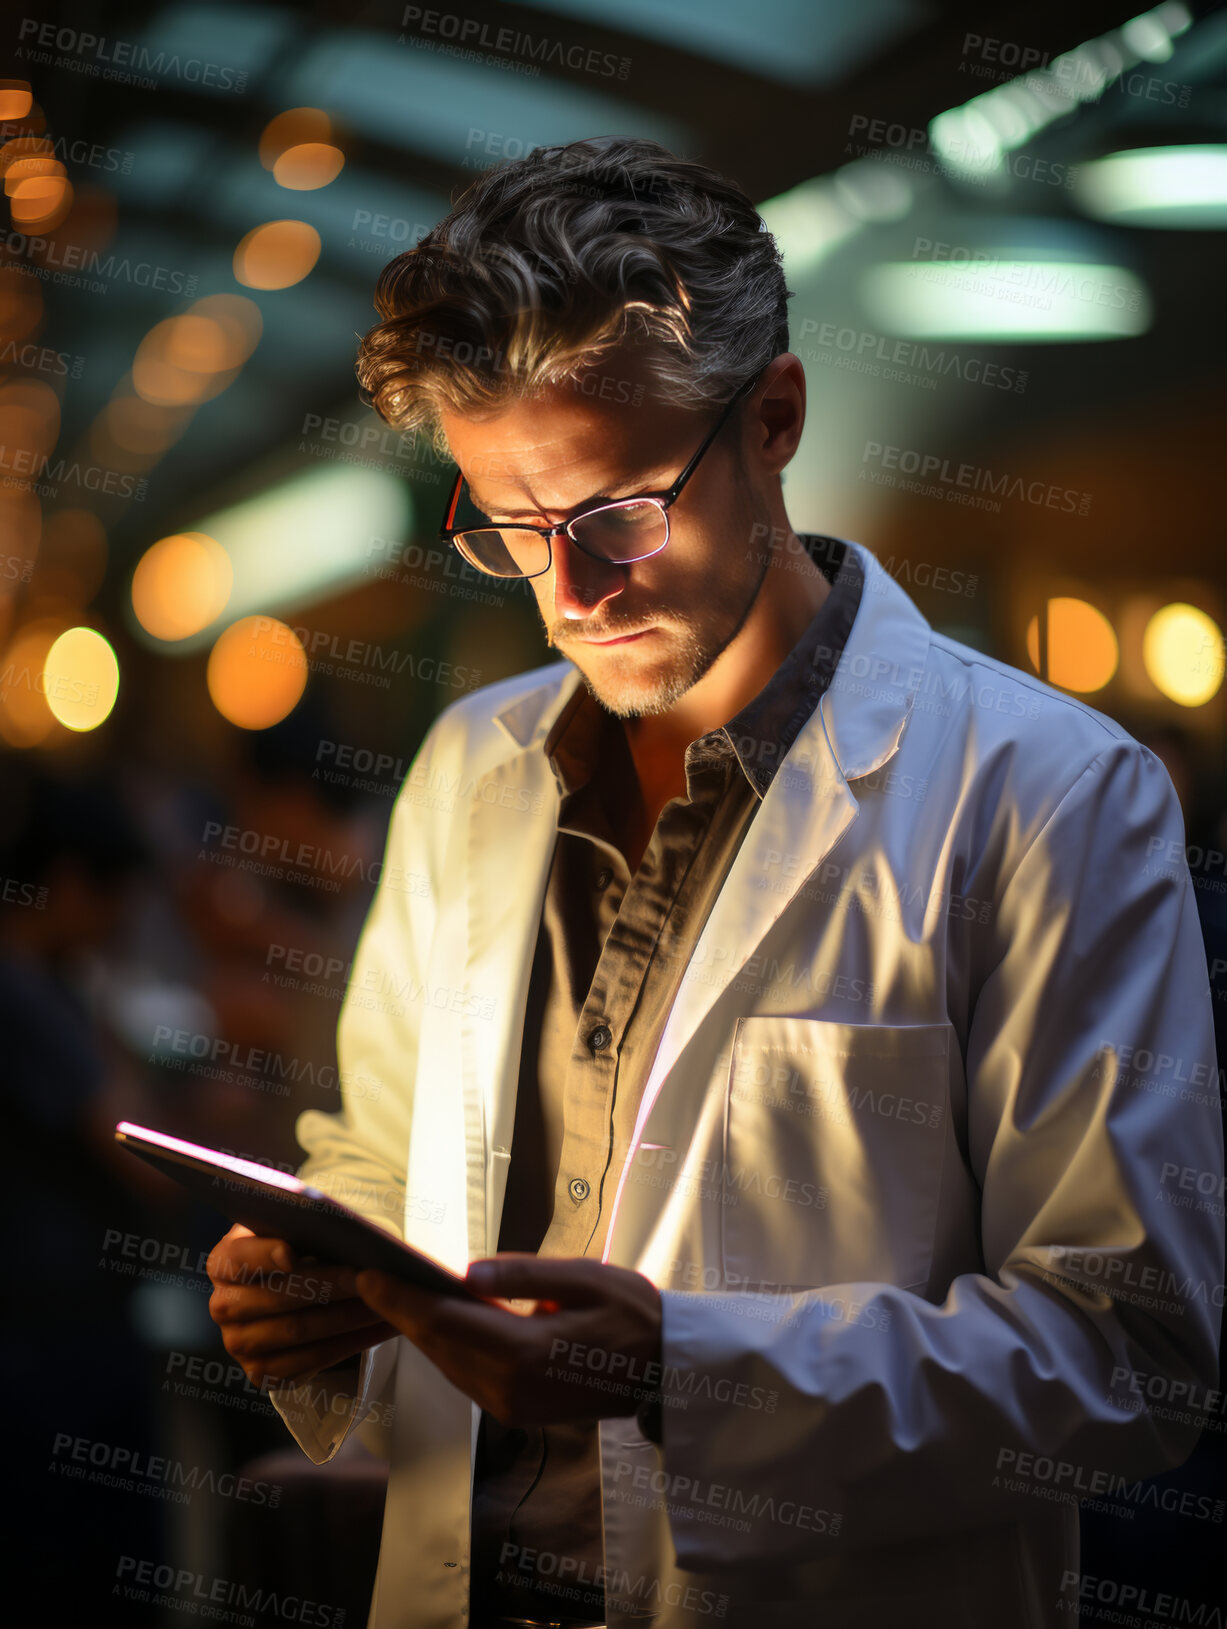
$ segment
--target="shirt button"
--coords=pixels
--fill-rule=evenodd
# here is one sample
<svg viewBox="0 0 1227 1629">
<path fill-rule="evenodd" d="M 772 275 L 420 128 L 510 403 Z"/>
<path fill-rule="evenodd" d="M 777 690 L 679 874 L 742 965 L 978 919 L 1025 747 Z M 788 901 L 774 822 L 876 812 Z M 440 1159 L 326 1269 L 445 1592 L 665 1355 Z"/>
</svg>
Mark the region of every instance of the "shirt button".
<svg viewBox="0 0 1227 1629">
<path fill-rule="evenodd" d="M 597 889 L 602 890 L 606 889 L 613 879 L 613 871 L 609 868 L 602 868 L 598 873 L 595 880 Z"/>
<path fill-rule="evenodd" d="M 574 1178 L 569 1185 L 569 1192 L 575 1201 L 582 1201 L 587 1198 L 590 1191 L 589 1183 L 584 1178 Z"/>
<path fill-rule="evenodd" d="M 610 1045 L 612 1040 L 612 1033 L 608 1026 L 602 1024 L 597 1026 L 591 1033 L 589 1039 L 590 1045 L 594 1051 L 602 1051 Z"/>
</svg>

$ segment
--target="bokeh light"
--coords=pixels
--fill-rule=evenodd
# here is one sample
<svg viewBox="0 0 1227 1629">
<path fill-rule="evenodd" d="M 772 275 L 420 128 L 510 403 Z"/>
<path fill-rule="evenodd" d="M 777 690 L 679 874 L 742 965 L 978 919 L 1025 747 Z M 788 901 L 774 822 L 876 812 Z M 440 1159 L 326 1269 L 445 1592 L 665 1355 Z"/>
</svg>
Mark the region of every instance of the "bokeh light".
<svg viewBox="0 0 1227 1629">
<path fill-rule="evenodd" d="M 7 78 L 0 80 L 0 121 L 6 122 L 24 119 L 32 109 L 32 92 L 28 81 Z"/>
<path fill-rule="evenodd" d="M 168 641 L 182 639 L 202 629 L 222 613 L 231 593 L 234 572 L 229 556 L 217 541 L 203 532 L 186 532 L 163 537 L 146 551 L 135 569 L 132 586 L 132 605 L 138 621 L 153 636 Z"/>
<path fill-rule="evenodd" d="M 1047 663 L 1046 682 L 1077 693 L 1090 693 L 1103 688 L 1115 675 L 1119 660 L 1119 644 L 1111 623 L 1097 608 L 1082 600 L 1070 597 L 1058 597 L 1047 601 Z M 1026 643 L 1032 666 L 1039 672 L 1039 619 L 1033 616 L 1027 628 Z"/>
<path fill-rule="evenodd" d="M 191 416 L 190 408 L 172 408 L 153 404 L 134 394 L 120 392 L 100 413 L 96 422 L 95 448 L 100 454 L 104 446 L 112 461 L 118 464 L 115 453 L 132 455 L 130 461 L 151 462 L 183 435 Z"/>
<path fill-rule="evenodd" d="M 233 264 L 235 279 L 249 287 L 270 290 L 291 287 L 308 275 L 319 258 L 321 242 L 318 232 L 306 222 L 284 219 L 265 223 L 247 233 L 236 248 Z"/>
<path fill-rule="evenodd" d="M 17 584 L 29 580 L 39 550 L 42 527 L 41 501 L 28 487 L 0 484 L 0 590 L 11 589 Z"/>
<path fill-rule="evenodd" d="M 36 746 L 51 733 L 56 723 L 44 692 L 44 668 L 49 651 L 66 626 L 63 619 L 42 618 L 23 624 L 0 657 L 0 735 L 13 746 L 24 747 Z"/>
<path fill-rule="evenodd" d="M 279 159 L 292 148 L 302 145 L 331 144 L 333 136 L 333 124 L 328 114 L 318 108 L 303 106 L 286 110 L 272 119 L 261 134 L 259 145 L 259 158 L 265 169 L 274 170 Z"/>
<path fill-rule="evenodd" d="M 304 141 L 284 152 L 273 166 L 273 181 L 292 192 L 312 192 L 318 187 L 326 187 L 330 181 L 335 181 L 345 166 L 345 155 L 339 147 L 331 147 L 327 141 Z"/>
<path fill-rule="evenodd" d="M 231 384 L 260 337 L 263 322 L 257 306 L 244 296 L 216 295 L 197 301 L 182 314 L 161 320 L 142 340 L 132 367 L 132 384 L 137 395 L 154 406 L 179 407 L 211 399 Z"/>
<path fill-rule="evenodd" d="M 105 637 L 92 628 L 80 626 L 68 629 L 57 637 L 46 654 L 43 672 L 43 685 L 47 706 L 57 720 L 73 731 L 92 730 L 105 721 L 115 705 L 119 683 L 119 666 L 114 650 Z"/>
<path fill-rule="evenodd" d="M 275 618 L 252 615 L 236 621 L 219 636 L 210 653 L 207 669 L 208 692 L 222 717 L 242 728 L 253 730 L 269 728 L 290 714 L 305 690 L 308 671 L 306 654 L 294 630 Z"/>
<path fill-rule="evenodd" d="M 74 194 L 63 164 L 55 157 L 52 143 L 46 137 L 23 135 L 8 141 L 0 151 L 0 172 L 3 176 L 14 226 L 22 230 L 52 230 L 68 215 Z"/>
<path fill-rule="evenodd" d="M 1207 613 L 1188 603 L 1175 602 L 1157 611 L 1148 623 L 1143 636 L 1143 659 L 1146 671 L 1152 682 L 1166 696 L 1184 707 L 1204 706 L 1219 690 L 1224 678 L 1224 640 L 1222 631 Z"/>
<path fill-rule="evenodd" d="M 35 480 L 40 473 L 38 460 L 52 451 L 59 435 L 60 421 L 60 403 L 55 391 L 44 381 L 21 377 L 0 385 L 0 447 L 5 448 L 5 462 L 10 474 Z"/>
</svg>

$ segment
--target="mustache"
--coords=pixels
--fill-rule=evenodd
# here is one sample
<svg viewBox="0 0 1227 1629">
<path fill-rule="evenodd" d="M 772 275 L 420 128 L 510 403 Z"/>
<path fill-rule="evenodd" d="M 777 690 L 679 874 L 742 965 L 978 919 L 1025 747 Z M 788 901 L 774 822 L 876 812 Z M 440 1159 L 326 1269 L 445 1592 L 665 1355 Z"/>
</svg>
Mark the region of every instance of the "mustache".
<svg viewBox="0 0 1227 1629">
<path fill-rule="evenodd" d="M 570 639 L 589 640 L 605 640 L 618 638 L 643 631 L 649 627 L 663 625 L 666 619 L 660 617 L 645 621 L 641 618 L 633 622 L 629 621 L 597 627 L 587 621 L 578 621 L 571 620 L 555 624 L 549 631 L 550 643 L 557 645 Z"/>
</svg>

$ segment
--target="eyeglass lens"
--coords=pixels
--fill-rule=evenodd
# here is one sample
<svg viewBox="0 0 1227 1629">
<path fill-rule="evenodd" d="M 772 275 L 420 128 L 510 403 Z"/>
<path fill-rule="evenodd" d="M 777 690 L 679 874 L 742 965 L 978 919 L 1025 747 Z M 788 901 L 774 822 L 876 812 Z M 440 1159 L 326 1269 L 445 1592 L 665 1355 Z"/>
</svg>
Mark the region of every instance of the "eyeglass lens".
<svg viewBox="0 0 1227 1629">
<path fill-rule="evenodd" d="M 569 530 L 573 541 L 588 554 L 611 563 L 627 563 L 645 557 L 663 546 L 668 534 L 665 511 L 656 503 L 641 501 L 615 505 L 590 512 L 572 522 Z M 501 578 L 538 575 L 548 568 L 549 552 L 546 540 L 529 529 L 486 526 L 471 526 L 454 538 L 462 553 L 479 569 Z M 469 501 L 466 518 L 475 511 Z"/>
</svg>

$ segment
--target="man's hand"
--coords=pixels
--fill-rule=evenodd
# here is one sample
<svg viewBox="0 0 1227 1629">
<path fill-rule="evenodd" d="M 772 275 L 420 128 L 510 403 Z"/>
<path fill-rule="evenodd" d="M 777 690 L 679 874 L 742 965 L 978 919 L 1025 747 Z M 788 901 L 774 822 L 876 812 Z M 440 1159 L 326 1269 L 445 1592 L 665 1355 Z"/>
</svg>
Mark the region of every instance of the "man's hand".
<svg viewBox="0 0 1227 1629">
<path fill-rule="evenodd" d="M 647 1277 L 632 1270 L 583 1258 L 542 1258 L 532 1253 L 506 1253 L 470 1264 L 465 1282 L 486 1301 L 476 1303 L 411 1286 L 385 1273 L 367 1269 L 357 1274 L 357 1292 L 369 1307 L 408 1338 L 461 1390 L 504 1425 L 532 1425 L 633 1414 L 660 1380 L 662 1315 L 659 1292 Z M 521 1311 L 505 1303 L 526 1298 L 536 1304 Z"/>
<path fill-rule="evenodd" d="M 356 1295 L 354 1269 L 297 1260 L 288 1243 L 254 1235 L 250 1229 L 237 1224 L 216 1244 L 205 1265 L 214 1287 L 209 1303 L 210 1314 L 221 1329 L 224 1348 L 236 1359 L 254 1385 L 269 1380 L 302 1381 L 398 1333 Z"/>
</svg>

